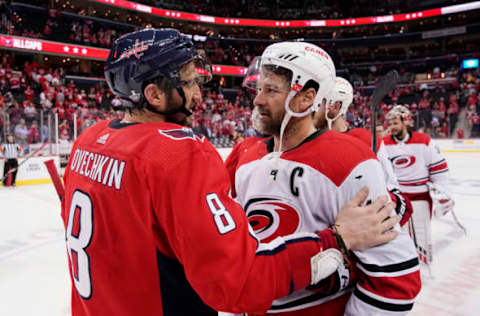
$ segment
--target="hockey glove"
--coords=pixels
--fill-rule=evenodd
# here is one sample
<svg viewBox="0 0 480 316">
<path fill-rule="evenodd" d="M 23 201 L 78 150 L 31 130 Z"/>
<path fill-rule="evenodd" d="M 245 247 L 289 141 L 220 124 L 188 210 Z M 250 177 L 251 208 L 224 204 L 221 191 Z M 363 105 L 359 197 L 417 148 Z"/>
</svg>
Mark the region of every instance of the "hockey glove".
<svg viewBox="0 0 480 316">
<path fill-rule="evenodd" d="M 395 212 L 399 215 L 401 219 L 399 223 L 401 227 L 402 226 L 408 221 L 412 214 L 413 210 L 410 200 L 406 197 L 402 195 L 398 189 L 391 189 L 393 190 L 389 191 L 390 197 L 395 204 L 396 204 L 395 208 Z"/>
<path fill-rule="evenodd" d="M 433 208 L 434 214 L 437 218 L 445 215 L 449 212 L 453 210 L 455 203 L 452 197 L 447 193 L 439 186 L 430 182 L 427 183 L 429 190 L 429 192 L 433 202 Z"/>
</svg>

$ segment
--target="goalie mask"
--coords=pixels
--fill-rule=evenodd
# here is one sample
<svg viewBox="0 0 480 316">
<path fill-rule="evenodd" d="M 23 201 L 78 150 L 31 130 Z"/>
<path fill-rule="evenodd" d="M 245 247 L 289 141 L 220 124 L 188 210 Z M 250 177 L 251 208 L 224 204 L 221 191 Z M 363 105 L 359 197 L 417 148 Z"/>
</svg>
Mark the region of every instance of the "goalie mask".
<svg viewBox="0 0 480 316">
<path fill-rule="evenodd" d="M 406 107 L 402 105 L 396 105 L 387 113 L 386 118 L 387 121 L 397 118 L 399 118 L 408 126 L 412 126 L 413 124 L 413 120 L 412 115 L 409 109 Z"/>
<path fill-rule="evenodd" d="M 270 45 L 266 48 L 261 57 L 257 57 L 253 60 L 248 69 L 242 85 L 248 90 L 256 94 L 261 92 L 268 84 L 268 80 L 267 72 L 280 73 L 287 78 L 289 88 L 278 92 L 288 93 L 284 104 L 285 110 L 285 114 L 282 121 L 280 131 L 280 143 L 279 152 L 281 152 L 282 140 L 285 129 L 289 121 L 293 117 L 303 117 L 316 111 L 321 103 L 328 98 L 330 92 L 333 87 L 336 71 L 331 57 L 322 49 L 313 44 L 300 42 L 283 42 Z M 311 87 L 315 88 L 316 94 L 314 101 L 308 109 L 302 112 L 296 112 L 290 108 L 290 102 L 297 93 Z M 265 84 L 258 85 L 259 81 L 264 81 Z M 276 89 L 269 85 L 269 89 Z"/>
</svg>

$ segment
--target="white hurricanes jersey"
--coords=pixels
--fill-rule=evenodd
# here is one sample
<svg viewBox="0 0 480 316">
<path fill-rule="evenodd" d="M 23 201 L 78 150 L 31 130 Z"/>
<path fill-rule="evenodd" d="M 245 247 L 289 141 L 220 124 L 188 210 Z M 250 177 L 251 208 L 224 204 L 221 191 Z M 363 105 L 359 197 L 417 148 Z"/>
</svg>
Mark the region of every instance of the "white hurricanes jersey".
<svg viewBox="0 0 480 316">
<path fill-rule="evenodd" d="M 408 133 L 404 140 L 400 141 L 391 136 L 386 137 L 383 139 L 388 156 L 392 164 L 393 169 L 397 177 L 401 192 L 408 193 L 421 193 L 429 191 L 426 183 L 430 181 L 435 183 L 442 187 L 442 190 L 446 190 L 446 183 L 448 179 L 448 166 L 438 147 L 428 135 L 417 132 Z"/>
<path fill-rule="evenodd" d="M 364 186 L 369 186 L 370 192 L 367 203 L 382 195 L 388 195 L 382 169 L 373 152 L 357 139 L 331 131 L 323 133 L 318 132 L 310 136 L 298 147 L 283 153 L 277 158 L 270 152 L 273 147 L 273 139 L 250 138 L 236 146 L 227 160 L 226 165 L 232 179 L 232 193 L 244 208 L 250 223 L 256 234 L 263 242 L 273 241 L 276 237 L 299 232 L 318 232 L 333 224 L 340 209 Z M 400 232 L 399 237 L 386 244 L 355 253 L 359 260 L 357 265 L 361 276 L 346 307 L 345 315 L 405 315 L 412 308 L 414 299 L 419 289 L 418 259 L 414 246 L 407 233 L 401 231 L 397 225 L 394 229 Z M 351 289 L 329 296 L 303 289 L 283 298 L 275 300 L 269 312 L 283 312 L 309 308 L 334 299 L 342 295 L 349 295 Z M 326 310 L 324 315 L 333 315 Z"/>
<path fill-rule="evenodd" d="M 388 158 L 388 153 L 386 152 L 385 145 L 381 139 L 377 137 L 377 157 L 383 169 L 385 177 L 386 184 L 388 190 L 400 189 L 396 176 L 392 168 L 391 162 Z M 347 131 L 345 134 L 350 136 L 355 137 L 362 141 L 370 148 L 372 147 L 372 134 L 369 129 L 361 128 L 355 128 Z"/>
</svg>

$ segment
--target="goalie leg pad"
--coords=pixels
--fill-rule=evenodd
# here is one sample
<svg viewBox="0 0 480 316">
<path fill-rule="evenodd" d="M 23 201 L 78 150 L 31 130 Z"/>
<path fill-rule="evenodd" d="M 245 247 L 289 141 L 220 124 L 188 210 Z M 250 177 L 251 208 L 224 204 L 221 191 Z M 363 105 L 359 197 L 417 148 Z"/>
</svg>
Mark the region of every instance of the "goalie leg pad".
<svg viewBox="0 0 480 316">
<path fill-rule="evenodd" d="M 416 200 L 418 201 L 411 201 L 413 208 L 413 213 L 410 219 L 409 224 L 409 232 L 414 242 L 418 252 L 420 261 L 426 264 L 430 264 L 432 260 L 433 254 L 433 246 L 431 234 L 431 222 L 430 215 L 431 217 L 430 203 L 427 201 Z"/>
</svg>

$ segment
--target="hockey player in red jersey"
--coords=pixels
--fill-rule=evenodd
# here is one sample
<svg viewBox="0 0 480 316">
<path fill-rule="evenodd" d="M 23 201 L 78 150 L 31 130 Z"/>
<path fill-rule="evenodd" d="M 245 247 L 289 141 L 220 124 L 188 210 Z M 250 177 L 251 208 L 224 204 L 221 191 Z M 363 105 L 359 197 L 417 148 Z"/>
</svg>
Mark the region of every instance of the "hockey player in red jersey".
<svg viewBox="0 0 480 316">
<path fill-rule="evenodd" d="M 359 249 L 391 240 L 397 233 L 382 233 L 397 222 L 395 218 L 382 222 L 393 208 L 380 198 L 367 208 L 358 206 L 367 196 L 361 191 L 337 217 L 338 233 L 326 228 L 317 234 L 309 233 L 286 236 L 267 244 L 260 243 L 252 232 L 242 208 L 228 196 L 229 179 L 218 152 L 203 136 L 195 135 L 192 130 L 179 124 L 189 115 L 193 99 L 200 97 L 199 85 L 204 81 L 199 74 L 210 75 L 211 70 L 186 36 L 173 29 L 146 29 L 125 35 L 115 41 L 105 65 L 105 76 L 109 87 L 127 109 L 123 120 L 102 121 L 83 132 L 74 144 L 65 173 L 65 196 L 62 201 L 62 217 L 66 230 L 66 241 L 72 285 L 72 316 L 136 315 L 217 315 L 216 309 L 231 312 L 265 310 L 277 298 L 320 281 L 337 269 L 333 253 L 345 248 Z M 353 224 L 347 219 L 354 216 Z"/>
<path fill-rule="evenodd" d="M 391 135 L 383 138 L 387 153 L 393 165 L 393 169 L 397 176 L 401 192 L 410 198 L 414 211 L 408 228 L 415 242 L 422 261 L 429 264 L 432 258 L 432 247 L 430 221 L 432 214 L 432 201 L 429 191 L 428 183 L 433 183 L 437 192 L 442 192 L 446 198 L 440 199 L 436 211 L 442 215 L 453 209 L 454 202 L 450 195 L 446 184 L 448 180 L 448 167 L 447 162 L 434 142 L 428 135 L 410 130 L 413 120 L 410 112 L 405 106 L 397 105 L 387 113 L 386 118 Z"/>
<path fill-rule="evenodd" d="M 315 125 L 319 129 L 327 128 L 357 138 L 363 142 L 370 148 L 372 147 L 372 134 L 368 129 L 360 128 L 349 129 L 349 125 L 346 119 L 345 115 L 353 100 L 353 88 L 349 82 L 345 79 L 340 77 L 336 77 L 334 86 L 328 98 L 327 106 L 321 106 L 314 116 Z M 408 197 L 401 194 L 399 185 L 384 145 L 380 138 L 377 137 L 377 157 L 383 169 L 388 190 L 392 199 L 396 205 L 395 209 L 397 213 L 401 218 L 400 225 L 404 225 L 409 219 L 412 213 L 412 207 Z"/>
<path fill-rule="evenodd" d="M 244 208 L 251 225 L 258 237 L 267 242 L 288 234 L 317 231 L 332 225 L 340 205 L 353 196 L 355 191 L 364 185 L 370 188 L 370 199 L 387 193 L 383 172 L 373 152 L 358 139 L 332 131 L 315 129 L 312 113 L 327 97 L 335 77 L 335 68 L 329 55 L 319 47 L 308 43 L 294 42 L 282 42 L 268 46 L 260 57 L 256 58 L 250 66 L 244 81 L 245 85 L 256 93 L 254 103 L 258 116 L 254 123 L 260 133 L 273 136 L 264 138 L 250 138 L 235 146 L 226 162 L 232 184 L 232 194 Z M 289 295 L 274 301 L 266 313 L 248 315 L 276 314 L 280 315 L 405 315 L 411 310 L 414 300 L 420 289 L 420 281 L 418 261 L 414 245 L 406 232 L 401 232 L 397 238 L 385 244 L 361 251 L 355 251 L 354 259 L 347 254 L 346 261 L 338 265 L 336 273 L 319 284 L 293 291 Z M 400 228 L 397 224 L 393 230 L 400 232 Z"/>
</svg>

